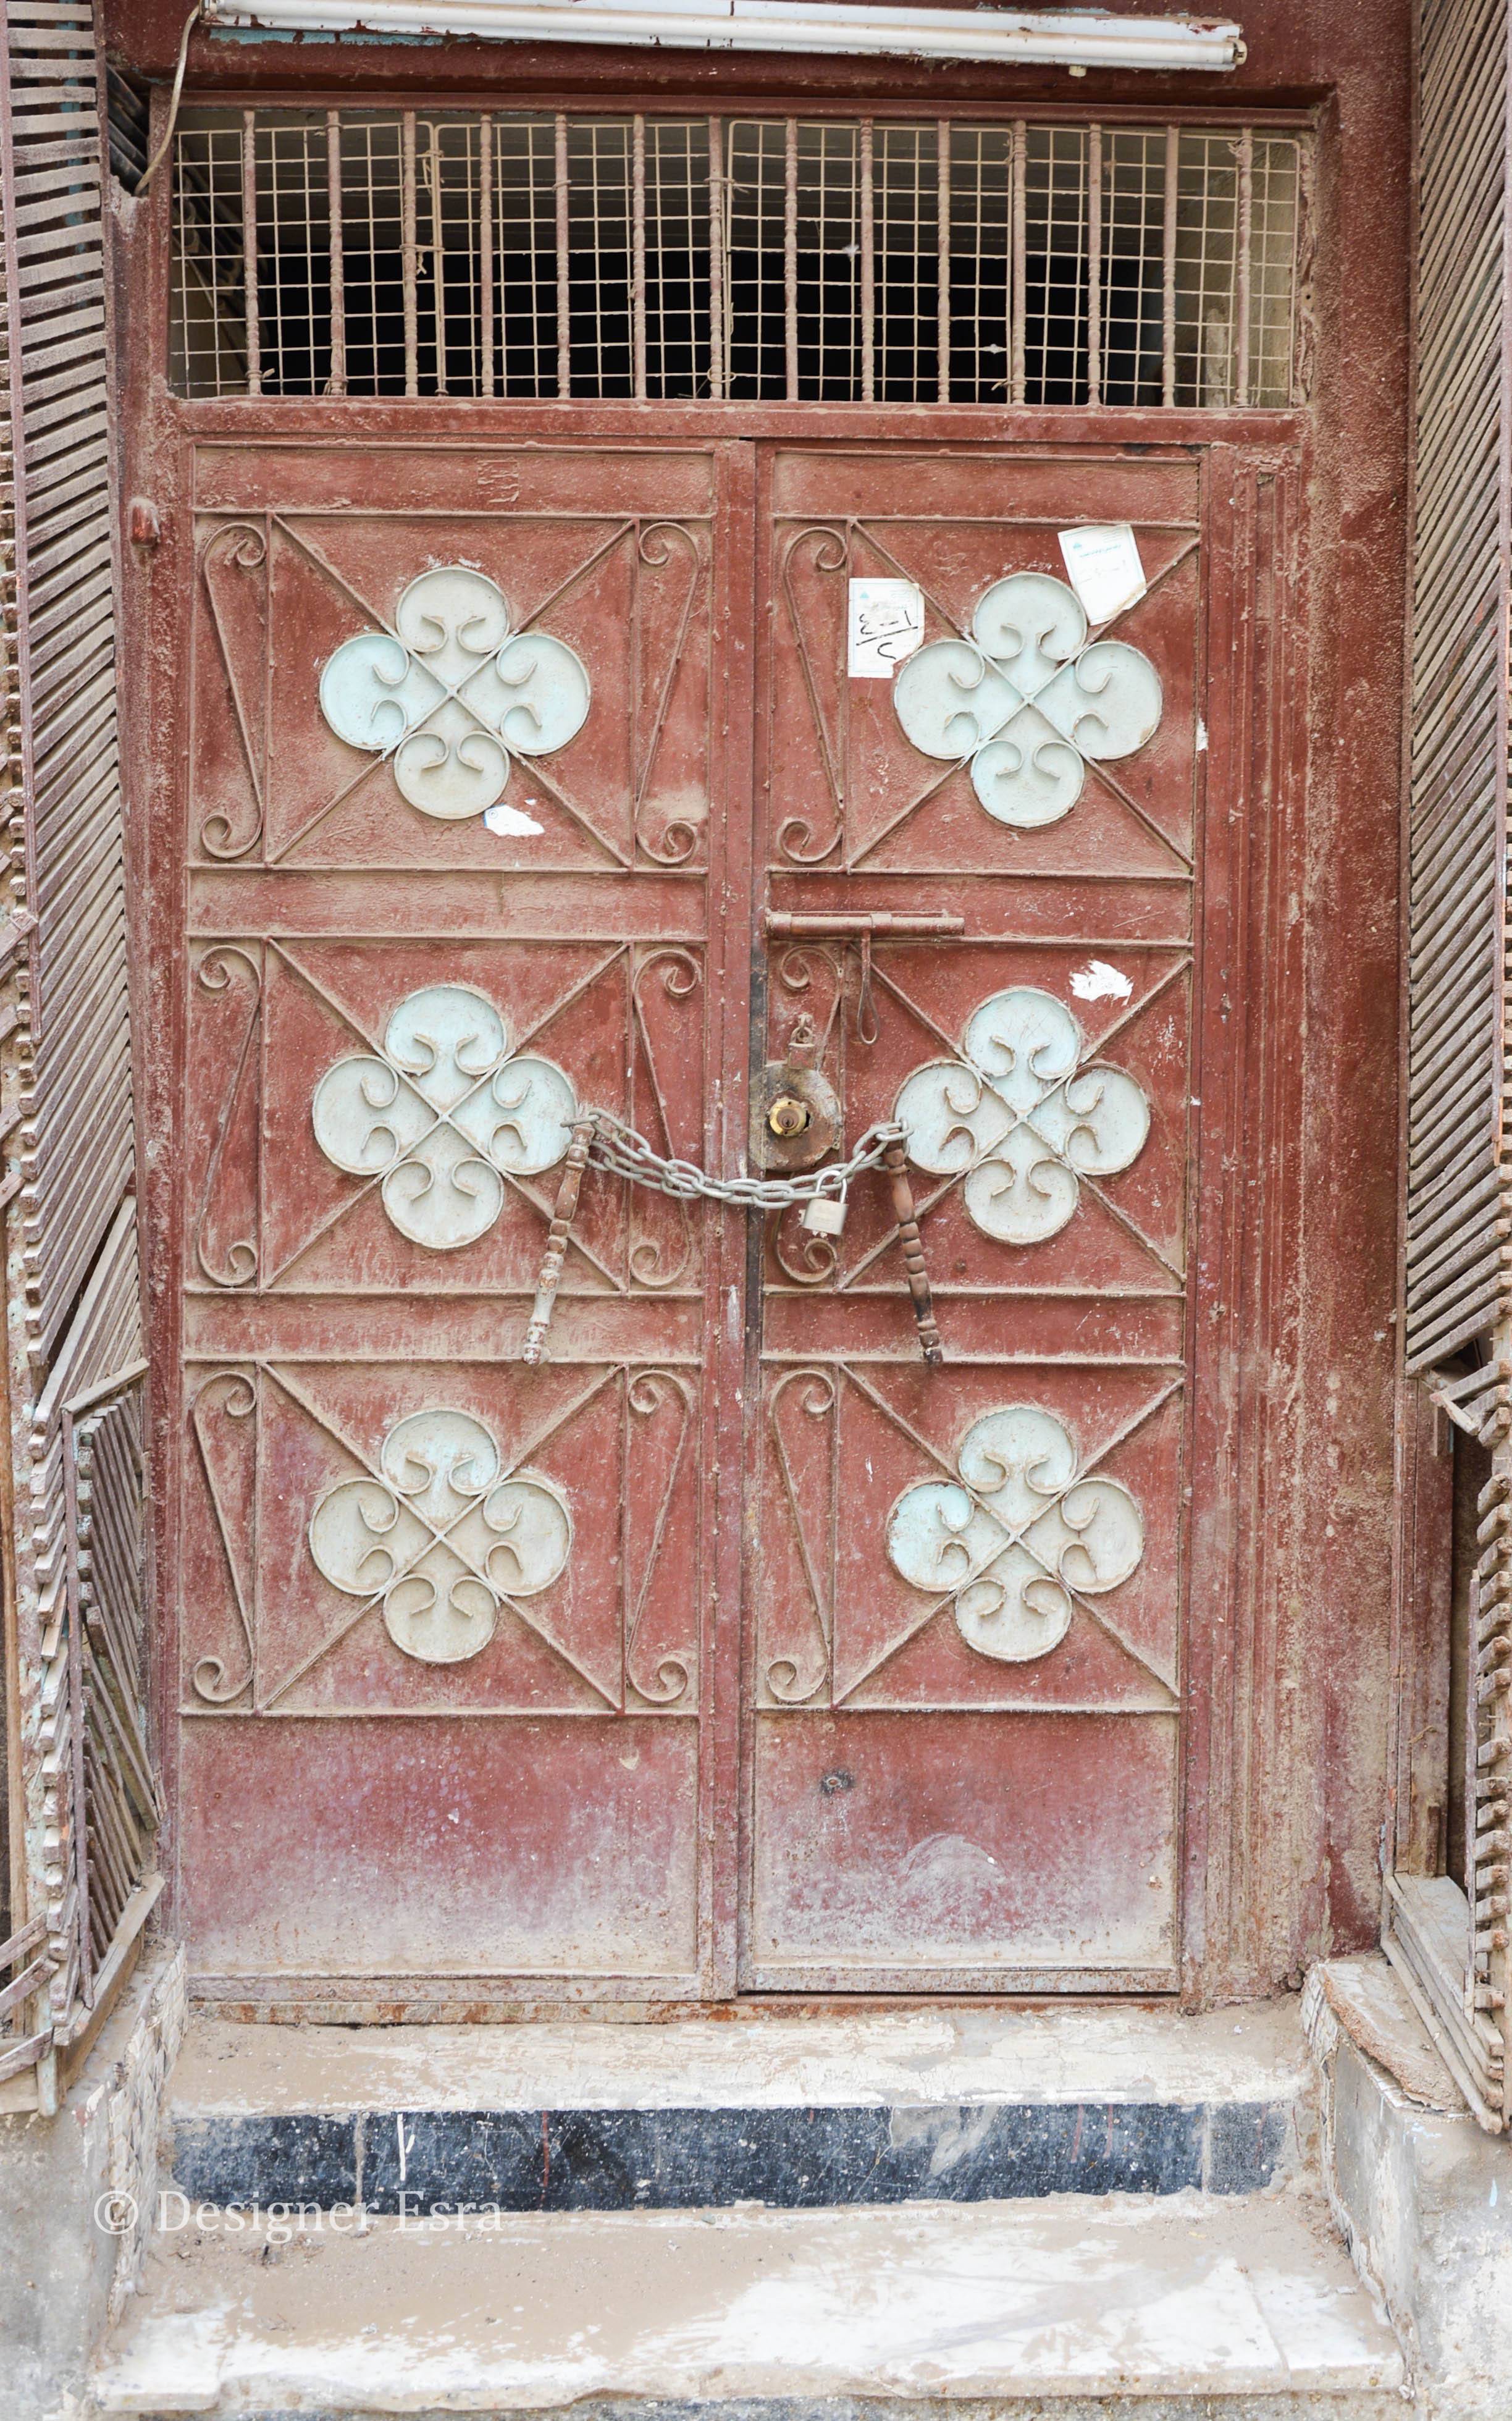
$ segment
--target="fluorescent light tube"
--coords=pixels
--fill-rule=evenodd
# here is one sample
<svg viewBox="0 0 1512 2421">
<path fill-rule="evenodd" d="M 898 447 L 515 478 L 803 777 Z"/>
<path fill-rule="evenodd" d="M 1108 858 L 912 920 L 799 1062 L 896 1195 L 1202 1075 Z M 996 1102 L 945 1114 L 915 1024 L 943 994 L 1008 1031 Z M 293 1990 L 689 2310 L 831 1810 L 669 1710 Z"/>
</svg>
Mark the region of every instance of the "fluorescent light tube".
<svg viewBox="0 0 1512 2421">
<path fill-rule="evenodd" d="M 911 56 L 1084 68 L 1228 70 L 1245 57 L 1240 26 L 1233 22 L 1179 17 L 1133 17 L 1078 11 L 935 8 L 840 0 L 206 0 L 206 23 L 277 32 L 452 37 L 697 49 Z"/>
</svg>

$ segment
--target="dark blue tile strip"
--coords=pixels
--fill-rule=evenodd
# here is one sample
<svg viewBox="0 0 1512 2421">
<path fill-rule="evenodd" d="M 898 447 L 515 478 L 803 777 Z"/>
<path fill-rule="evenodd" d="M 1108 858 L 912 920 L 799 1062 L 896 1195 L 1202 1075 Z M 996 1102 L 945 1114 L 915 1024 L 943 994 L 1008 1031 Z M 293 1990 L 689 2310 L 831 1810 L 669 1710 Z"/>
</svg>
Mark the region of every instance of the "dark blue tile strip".
<svg viewBox="0 0 1512 2421">
<path fill-rule="evenodd" d="M 1194 2187 L 1229 2195 L 1259 2190 L 1274 2176 L 1289 2123 L 1287 2105 L 1051 2104 L 452 2112 L 179 2117 L 175 2130 L 173 2179 L 191 2199 L 213 2204 L 303 2203 L 327 2208 L 357 2198 L 361 2143 L 361 2199 L 375 2215 L 425 2214 L 465 2205 L 513 2211 L 723 2208 L 748 2201 L 783 2209 L 1036 2197 L 1059 2193 L 1165 2195 Z"/>
</svg>

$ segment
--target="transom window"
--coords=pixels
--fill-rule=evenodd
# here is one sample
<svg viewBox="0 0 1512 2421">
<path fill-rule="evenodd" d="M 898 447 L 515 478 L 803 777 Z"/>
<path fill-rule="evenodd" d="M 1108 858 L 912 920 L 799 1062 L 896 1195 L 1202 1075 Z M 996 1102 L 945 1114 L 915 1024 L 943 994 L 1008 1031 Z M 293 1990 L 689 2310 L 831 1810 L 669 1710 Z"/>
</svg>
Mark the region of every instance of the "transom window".
<svg viewBox="0 0 1512 2421">
<path fill-rule="evenodd" d="M 186 396 L 457 397 L 1282 407 L 1302 400 L 1297 276 L 1309 138 L 1296 131 L 1051 123 L 222 110 L 189 113 L 178 135 L 171 381 Z"/>
</svg>

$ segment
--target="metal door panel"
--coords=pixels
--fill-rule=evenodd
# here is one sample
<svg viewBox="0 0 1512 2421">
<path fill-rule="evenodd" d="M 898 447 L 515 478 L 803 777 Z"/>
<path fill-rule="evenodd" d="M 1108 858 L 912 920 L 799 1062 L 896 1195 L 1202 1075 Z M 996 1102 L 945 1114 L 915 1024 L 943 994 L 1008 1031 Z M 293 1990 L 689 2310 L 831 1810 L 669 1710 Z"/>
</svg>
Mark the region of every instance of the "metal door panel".
<svg viewBox="0 0 1512 2421">
<path fill-rule="evenodd" d="M 603 1727 L 561 1721 L 398 1719 L 382 1726 L 340 1718 L 276 1726 L 277 1789 L 270 1789 L 267 1735 L 241 1723 L 187 1726 L 183 1770 L 185 1908 L 197 1969 L 210 1988 L 266 2009 L 271 1998 L 354 1980 L 364 2008 L 399 2014 L 415 2004 L 418 1979 L 430 1977 L 465 2011 L 469 1986 L 513 1976 L 592 1988 L 628 1979 L 641 1991 L 696 1967 L 696 1727 L 634 1718 Z"/>
<path fill-rule="evenodd" d="M 183 1419 L 178 1541 L 187 1907 L 201 1965 L 223 1980 L 407 1976 L 422 1992 L 448 1975 L 577 1976 L 591 1990 L 690 1992 L 720 1971 L 709 1831 L 707 1638 L 712 1563 L 710 1220 L 668 1197 L 600 1180 L 586 1187 L 569 1241 L 550 1362 L 531 1369 L 520 1354 L 574 1117 L 584 1103 L 612 1109 L 676 1155 L 709 1159 L 725 996 L 708 970 L 708 835 L 725 851 L 724 679 L 709 640 L 724 566 L 714 452 L 547 451 L 281 446 L 202 452 L 190 637 L 189 945 L 182 970 Z"/>
<path fill-rule="evenodd" d="M 764 1372 L 755 1458 L 747 1982 L 832 1986 L 1170 1984 L 1176 1978 L 1193 1101 L 1192 874 L 1205 742 L 1198 700 L 1204 641 L 1196 476 L 1189 463 L 990 453 L 926 457 L 772 448 L 763 528 L 771 604 L 762 779 L 768 900 L 780 916 L 878 915 L 871 941 L 778 932 L 769 943 L 765 1055 L 814 1057 L 843 1099 L 848 1134 L 894 1114 L 909 1124 L 912 1194 L 945 1356 L 937 1369 L 920 1360 L 888 1188 L 859 1180 L 839 1243 L 806 1234 L 795 1211 L 769 1221 L 762 1262 Z M 1106 632 L 1091 633 L 1067 585 L 1057 532 L 1099 518 L 1134 523 L 1147 592 Z M 891 680 L 849 676 L 848 584 L 884 576 L 918 584 L 924 645 Z M 923 943 L 886 929 L 889 916 L 950 911 L 960 932 Z"/>
<path fill-rule="evenodd" d="M 856 1990 L 902 1984 L 941 1989 L 1169 1989 L 1174 1979 L 1174 1835 L 1177 1725 L 1170 1715 L 1134 1724 L 985 1713 L 850 1714 L 819 1712 L 802 1718 L 758 1719 L 756 1759 L 758 1821 L 749 1954 L 754 1974 L 768 1988 Z"/>
</svg>

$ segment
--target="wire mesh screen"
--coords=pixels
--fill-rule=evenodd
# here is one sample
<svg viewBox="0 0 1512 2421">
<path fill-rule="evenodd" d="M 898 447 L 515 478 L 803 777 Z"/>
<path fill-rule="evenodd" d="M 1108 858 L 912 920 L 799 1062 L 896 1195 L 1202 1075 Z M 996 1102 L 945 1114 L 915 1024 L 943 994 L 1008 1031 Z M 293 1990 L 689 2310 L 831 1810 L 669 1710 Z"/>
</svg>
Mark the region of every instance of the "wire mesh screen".
<svg viewBox="0 0 1512 2421">
<path fill-rule="evenodd" d="M 481 397 L 1281 407 L 1300 401 L 1297 283 L 1308 138 L 1256 130 L 1048 124 L 338 112 L 191 113 L 178 135 L 170 380 L 186 396 Z"/>
</svg>

